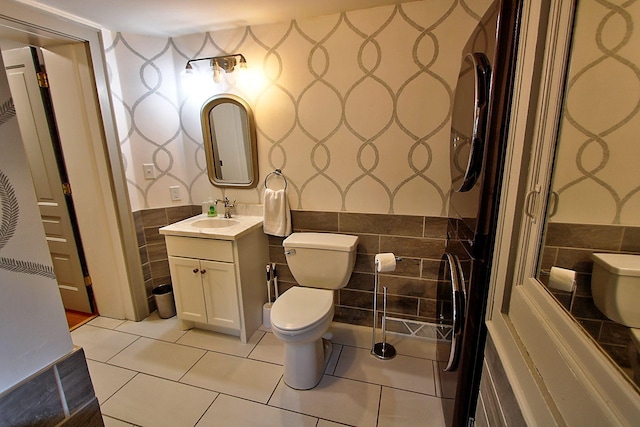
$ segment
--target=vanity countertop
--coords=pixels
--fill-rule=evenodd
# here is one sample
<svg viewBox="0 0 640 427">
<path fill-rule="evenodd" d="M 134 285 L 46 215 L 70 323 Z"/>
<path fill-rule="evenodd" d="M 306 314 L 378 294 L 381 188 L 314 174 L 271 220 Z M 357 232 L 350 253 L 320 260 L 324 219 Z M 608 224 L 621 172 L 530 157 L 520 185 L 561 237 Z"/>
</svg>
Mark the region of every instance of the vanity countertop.
<svg viewBox="0 0 640 427">
<path fill-rule="evenodd" d="M 201 214 L 169 225 L 159 229 L 160 234 L 166 235 L 227 240 L 235 240 L 263 225 L 263 216 L 237 215 L 229 219 L 219 216 L 211 218 L 204 214 Z"/>
</svg>

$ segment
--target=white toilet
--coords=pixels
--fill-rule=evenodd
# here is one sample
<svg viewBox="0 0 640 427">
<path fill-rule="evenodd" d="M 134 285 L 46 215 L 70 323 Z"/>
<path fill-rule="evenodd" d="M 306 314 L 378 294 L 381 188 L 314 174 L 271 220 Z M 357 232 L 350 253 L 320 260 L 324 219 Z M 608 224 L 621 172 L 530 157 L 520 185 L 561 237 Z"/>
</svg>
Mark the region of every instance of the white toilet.
<svg viewBox="0 0 640 427">
<path fill-rule="evenodd" d="M 284 343 L 285 352 L 284 369 L 284 382 L 291 388 L 304 390 L 313 388 L 320 382 L 328 359 L 331 353 L 330 341 L 321 339 L 332 322 L 334 311 L 333 290 L 343 288 L 348 282 L 355 264 L 358 236 L 324 233 L 294 233 L 283 241 L 288 267 L 299 285 L 291 288 L 282 294 L 274 303 L 271 309 L 271 327 L 274 335 Z"/>
<path fill-rule="evenodd" d="M 633 369 L 635 382 L 640 384 L 640 364 L 638 360 L 640 348 L 640 255 L 595 253 L 591 255 L 594 262 L 591 283 L 593 300 L 598 309 L 611 320 L 631 328 L 630 333 L 633 345 L 631 349 L 631 362 Z"/>
</svg>

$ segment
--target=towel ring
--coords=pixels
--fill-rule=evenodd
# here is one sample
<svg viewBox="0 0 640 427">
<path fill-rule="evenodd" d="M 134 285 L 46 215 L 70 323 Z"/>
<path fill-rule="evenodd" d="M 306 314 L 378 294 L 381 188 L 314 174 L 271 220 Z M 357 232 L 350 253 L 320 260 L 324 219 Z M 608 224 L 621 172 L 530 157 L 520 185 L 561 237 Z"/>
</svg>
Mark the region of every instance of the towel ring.
<svg viewBox="0 0 640 427">
<path fill-rule="evenodd" d="M 273 175 L 275 175 L 281 177 L 284 181 L 284 190 L 286 190 L 288 185 L 288 183 L 286 177 L 281 173 L 283 172 L 279 169 L 275 169 L 274 171 L 269 173 L 265 178 L 264 184 L 265 188 L 268 188 L 267 183 L 268 179 Z"/>
</svg>

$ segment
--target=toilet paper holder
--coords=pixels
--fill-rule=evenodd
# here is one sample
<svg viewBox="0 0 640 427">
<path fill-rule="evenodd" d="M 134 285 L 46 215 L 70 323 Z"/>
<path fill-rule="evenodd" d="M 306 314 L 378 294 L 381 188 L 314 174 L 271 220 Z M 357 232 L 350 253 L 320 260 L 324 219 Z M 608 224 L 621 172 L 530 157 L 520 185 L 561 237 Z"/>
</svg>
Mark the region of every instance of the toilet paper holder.
<svg viewBox="0 0 640 427">
<path fill-rule="evenodd" d="M 372 344 L 371 350 L 371 354 L 383 360 L 389 360 L 394 358 L 397 353 L 393 345 L 386 343 L 386 324 L 387 286 L 383 287 L 383 311 L 381 328 L 382 326 L 382 341 L 377 343 L 376 342 L 377 309 L 378 281 L 378 260 L 376 259 L 374 267 L 374 289 L 373 312 Z M 396 263 L 403 260 L 399 257 L 395 257 Z"/>
</svg>

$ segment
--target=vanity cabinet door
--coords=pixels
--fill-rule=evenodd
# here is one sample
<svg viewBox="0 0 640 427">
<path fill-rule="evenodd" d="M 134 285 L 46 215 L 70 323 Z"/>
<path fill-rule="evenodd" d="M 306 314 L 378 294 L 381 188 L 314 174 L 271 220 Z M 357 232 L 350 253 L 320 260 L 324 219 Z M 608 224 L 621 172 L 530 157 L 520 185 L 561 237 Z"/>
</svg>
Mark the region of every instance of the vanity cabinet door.
<svg viewBox="0 0 640 427">
<path fill-rule="evenodd" d="M 234 264 L 203 260 L 200 261 L 201 269 L 206 271 L 202 276 L 202 281 L 206 305 L 208 324 L 224 328 L 236 330 L 240 330 L 240 324 L 239 305 L 235 274 Z"/>
<path fill-rule="evenodd" d="M 169 256 L 169 262 L 172 280 L 173 289 L 178 317 L 181 319 L 196 322 L 207 323 L 207 314 L 205 306 L 202 277 L 206 272 L 202 273 L 200 260 Z"/>
</svg>

